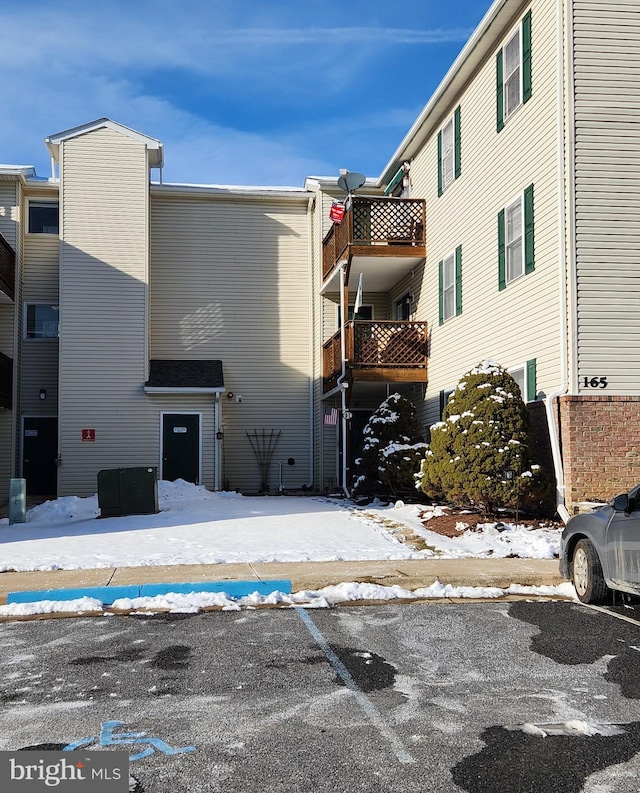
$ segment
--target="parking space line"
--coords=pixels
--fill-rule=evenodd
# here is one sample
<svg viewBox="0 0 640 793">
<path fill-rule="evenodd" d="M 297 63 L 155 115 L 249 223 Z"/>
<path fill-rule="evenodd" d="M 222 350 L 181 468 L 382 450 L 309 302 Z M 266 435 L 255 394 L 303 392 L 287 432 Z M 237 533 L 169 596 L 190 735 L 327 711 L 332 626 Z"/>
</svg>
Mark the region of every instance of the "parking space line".
<svg viewBox="0 0 640 793">
<path fill-rule="evenodd" d="M 333 650 L 306 610 L 296 605 L 295 610 L 309 632 L 323 652 L 336 672 L 354 695 L 360 707 L 379 731 L 390 743 L 394 753 L 399 762 L 405 764 L 414 763 L 415 759 L 411 756 L 396 733 L 386 724 L 381 714 L 373 703 L 359 687 L 345 666 Z"/>
<path fill-rule="evenodd" d="M 589 608 L 616 618 L 630 623 L 640 627 L 640 621 L 612 611 L 608 610 L 607 608 L 591 604 L 581 604 Z"/>
</svg>

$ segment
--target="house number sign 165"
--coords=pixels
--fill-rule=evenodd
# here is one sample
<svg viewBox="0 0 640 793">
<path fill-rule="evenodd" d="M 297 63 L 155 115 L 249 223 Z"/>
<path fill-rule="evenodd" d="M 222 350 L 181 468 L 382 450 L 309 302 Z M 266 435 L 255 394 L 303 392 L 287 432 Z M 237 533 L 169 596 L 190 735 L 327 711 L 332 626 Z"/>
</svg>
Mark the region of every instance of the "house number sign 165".
<svg viewBox="0 0 640 793">
<path fill-rule="evenodd" d="M 595 377 L 591 377 L 585 376 L 583 379 L 583 388 L 599 388 L 603 389 L 608 387 L 608 380 L 606 376 Z"/>
</svg>

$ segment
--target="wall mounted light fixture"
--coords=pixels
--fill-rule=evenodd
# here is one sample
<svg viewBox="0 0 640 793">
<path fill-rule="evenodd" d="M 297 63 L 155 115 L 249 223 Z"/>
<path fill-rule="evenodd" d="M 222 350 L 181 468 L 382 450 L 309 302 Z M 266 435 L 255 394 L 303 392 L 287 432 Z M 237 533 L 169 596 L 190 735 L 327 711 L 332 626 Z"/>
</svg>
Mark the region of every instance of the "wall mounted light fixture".
<svg viewBox="0 0 640 793">
<path fill-rule="evenodd" d="M 47 396 L 47 393 L 46 389 L 42 388 L 39 392 L 39 396 L 40 400 L 46 400 Z"/>
</svg>

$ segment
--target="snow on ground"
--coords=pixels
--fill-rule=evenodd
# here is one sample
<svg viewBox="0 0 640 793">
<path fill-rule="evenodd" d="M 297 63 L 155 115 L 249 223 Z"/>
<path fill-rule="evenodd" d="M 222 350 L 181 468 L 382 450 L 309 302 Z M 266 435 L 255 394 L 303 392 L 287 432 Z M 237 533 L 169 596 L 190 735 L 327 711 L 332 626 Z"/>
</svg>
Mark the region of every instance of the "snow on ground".
<svg viewBox="0 0 640 793">
<path fill-rule="evenodd" d="M 159 514 L 99 519 L 97 496 L 82 498 L 69 496 L 49 501 L 28 511 L 26 524 L 9 525 L 8 519 L 0 519 L 0 571 L 16 571 L 243 562 L 274 562 L 438 558 L 491 557 L 553 558 L 558 552 L 561 532 L 506 524 L 500 532 L 495 524 L 485 524 L 481 532 L 469 531 L 460 537 L 446 538 L 425 528 L 419 514 L 437 514 L 437 508 L 399 502 L 394 505 L 371 504 L 362 509 L 349 502 L 329 498 L 276 496 L 246 497 L 236 493 L 214 492 L 180 481 L 159 483 Z M 419 552 L 398 540 L 397 531 L 389 531 L 389 524 L 405 526 L 424 538 L 429 548 Z"/>
<path fill-rule="evenodd" d="M 365 509 L 339 499 L 279 496 L 245 497 L 236 493 L 213 493 L 182 481 L 159 483 L 159 514 L 100 519 L 97 498 L 62 497 L 29 510 L 26 523 L 9 525 L 8 519 L 0 519 L 0 571 L 18 571 L 241 562 L 363 560 L 521 556 L 527 558 L 551 558 L 558 553 L 560 532 L 506 524 L 500 531 L 496 524 L 485 524 L 480 532 L 470 531 L 451 540 L 427 529 L 423 524 L 425 516 L 443 514 L 441 508 L 398 502 L 394 505 L 370 504 Z M 224 593 L 170 593 L 152 598 L 121 599 L 113 604 L 114 610 L 152 610 L 191 612 L 213 607 L 235 610 L 263 605 L 300 606 L 319 609 L 348 601 L 445 598 L 494 598 L 512 594 L 551 597 L 575 597 L 570 583 L 554 587 L 523 587 L 515 584 L 507 589 L 480 587 L 456 587 L 438 582 L 413 592 L 400 588 L 353 582 L 287 595 L 277 591 L 265 597 L 257 594 L 235 599 Z M 104 613 L 102 602 L 85 597 L 75 601 L 48 601 L 0 606 L 0 617 L 60 612 Z M 404 526 L 423 538 L 429 547 L 417 552 L 397 538 Z"/>
<path fill-rule="evenodd" d="M 16 603 L 0 606 L 0 617 L 11 617 L 56 613 L 112 613 L 120 611 L 130 611 L 144 613 L 163 611 L 174 613 L 195 613 L 205 609 L 217 608 L 234 611 L 266 605 L 311 608 L 331 608 L 337 604 L 358 601 L 374 601 L 442 599 L 493 599 L 510 595 L 519 595 L 548 598 L 575 598 L 575 590 L 571 584 L 565 583 L 555 586 L 531 586 L 513 585 L 504 589 L 493 587 L 457 587 L 437 581 L 429 587 L 408 591 L 397 585 L 388 587 L 374 584 L 351 582 L 326 587 L 319 590 L 304 590 L 290 595 L 277 591 L 267 595 L 253 594 L 239 598 L 234 598 L 223 592 L 219 593 L 195 592 L 191 593 L 169 593 L 152 597 L 122 598 L 115 601 L 110 609 L 106 610 L 98 599 L 87 597 L 65 601 L 48 600 L 28 603 Z"/>
</svg>

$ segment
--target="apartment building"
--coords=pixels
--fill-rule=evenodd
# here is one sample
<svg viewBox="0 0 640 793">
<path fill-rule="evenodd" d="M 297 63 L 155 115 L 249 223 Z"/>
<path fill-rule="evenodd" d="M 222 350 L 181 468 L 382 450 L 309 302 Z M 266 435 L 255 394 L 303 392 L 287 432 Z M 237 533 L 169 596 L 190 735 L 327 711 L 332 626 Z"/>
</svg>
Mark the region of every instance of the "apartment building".
<svg viewBox="0 0 640 793">
<path fill-rule="evenodd" d="M 637 424 L 640 388 L 636 351 L 640 325 L 640 227 L 636 216 L 640 154 L 639 98 L 640 10 L 635 0 L 496 0 L 378 178 L 370 177 L 347 197 L 336 177 L 309 177 L 301 189 L 188 186 L 158 184 L 164 149 L 159 141 L 104 119 L 46 138 L 57 168 L 56 179 L 40 179 L 27 167 L 0 167 L 0 484 L 47 462 L 48 487 L 60 494 L 94 492 L 97 469 L 126 465 L 158 465 L 161 476 L 186 478 L 214 488 L 348 490 L 361 431 L 372 410 L 393 390 L 412 398 L 427 432 L 461 375 L 483 358 L 494 358 L 511 371 L 531 409 L 537 435 L 556 477 L 561 512 L 586 499 L 602 499 L 637 483 L 640 440 Z M 346 211 L 340 223 L 330 219 L 334 200 Z M 272 460 L 267 477 L 254 445 Z"/>
</svg>

